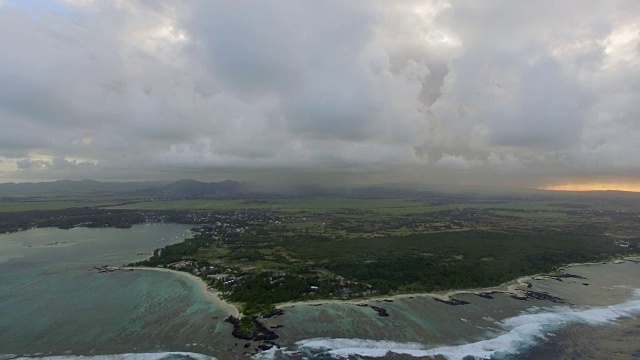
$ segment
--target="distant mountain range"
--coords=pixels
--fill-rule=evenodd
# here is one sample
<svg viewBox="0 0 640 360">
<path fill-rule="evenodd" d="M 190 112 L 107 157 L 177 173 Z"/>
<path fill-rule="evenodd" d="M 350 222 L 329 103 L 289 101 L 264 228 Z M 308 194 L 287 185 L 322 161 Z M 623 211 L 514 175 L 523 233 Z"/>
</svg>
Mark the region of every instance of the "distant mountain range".
<svg viewBox="0 0 640 360">
<path fill-rule="evenodd" d="M 137 191 L 137 195 L 142 195 L 160 197 L 167 197 L 171 198 L 178 197 L 228 197 L 242 193 L 247 191 L 246 184 L 231 180 L 227 180 L 219 182 L 202 182 L 188 179 L 184 179 L 160 186 L 154 186 L 141 190 Z"/>
<path fill-rule="evenodd" d="M 247 198 L 282 197 L 335 196 L 361 198 L 385 198 L 414 197 L 426 194 L 424 190 L 411 189 L 394 186 L 344 187 L 327 187 L 319 185 L 306 185 L 292 186 L 285 189 L 265 188 L 256 183 L 228 180 L 217 182 L 204 182 L 188 179 L 183 179 L 177 181 L 117 182 L 101 182 L 93 180 L 82 180 L 78 181 L 66 180 L 48 182 L 28 183 L 0 183 L 0 197 L 9 197 L 73 195 L 117 195 L 134 197 L 175 199 L 180 198 Z"/>
<path fill-rule="evenodd" d="M 284 189 L 266 189 L 257 183 L 228 180 L 217 182 L 204 182 L 188 179 L 172 181 L 118 182 L 102 182 L 88 179 L 79 181 L 67 180 L 31 183 L 0 183 L 0 197 L 8 198 L 15 197 L 65 196 L 74 195 L 115 195 L 127 197 L 166 199 L 191 198 L 252 198 L 330 196 L 358 198 L 420 198 L 427 197 L 432 201 L 446 194 L 447 201 L 451 201 L 452 197 L 461 196 L 467 199 L 471 196 L 481 198 L 489 194 L 503 196 L 515 199 L 541 196 L 555 199 L 574 196 L 612 197 L 617 198 L 637 198 L 640 194 L 610 191 L 583 193 L 518 189 L 498 189 L 467 187 L 458 187 L 422 186 L 407 184 L 393 184 L 374 186 L 348 187 L 327 187 L 319 185 L 303 185 L 288 187 Z"/>
<path fill-rule="evenodd" d="M 26 183 L 0 183 L 0 196 L 10 197 L 15 196 L 38 196 L 60 194 L 128 194 L 147 197 L 178 198 L 183 197 L 227 197 L 241 192 L 243 183 L 229 180 L 209 183 L 186 179 L 173 182 L 161 181 L 131 182 L 103 182 L 88 179 L 79 181 L 65 180 L 48 182 Z"/>
<path fill-rule="evenodd" d="M 5 195 L 19 195 L 28 194 L 39 195 L 56 192 L 75 192 L 79 193 L 88 192 L 118 192 L 135 191 L 168 184 L 168 182 L 153 181 L 143 182 L 102 182 L 94 180 L 87 179 L 79 181 L 67 180 L 63 180 L 47 182 L 6 183 L 0 183 L 0 194 Z"/>
</svg>

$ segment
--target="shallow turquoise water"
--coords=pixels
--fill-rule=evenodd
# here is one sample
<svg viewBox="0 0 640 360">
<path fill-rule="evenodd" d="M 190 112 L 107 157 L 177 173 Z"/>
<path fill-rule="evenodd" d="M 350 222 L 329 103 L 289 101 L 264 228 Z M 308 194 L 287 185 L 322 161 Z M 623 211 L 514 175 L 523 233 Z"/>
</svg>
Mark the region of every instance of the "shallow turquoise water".
<svg viewBox="0 0 640 360">
<path fill-rule="evenodd" d="M 227 314 L 204 296 L 196 284 L 181 276 L 165 272 L 145 271 L 98 273 L 90 269 L 100 265 L 119 265 L 146 258 L 154 249 L 180 241 L 189 234 L 189 225 L 139 225 L 129 229 L 36 229 L 18 233 L 0 235 L 0 359 L 5 354 L 73 355 L 125 354 L 138 353 L 141 358 L 158 358 L 175 351 L 213 355 L 219 358 L 233 358 L 244 351 L 244 343 L 231 338 L 231 326 L 222 321 Z M 458 299 L 470 301 L 468 305 L 452 306 L 436 302 L 431 297 L 421 296 L 388 302 L 377 300 L 368 304 L 386 308 L 391 316 L 381 317 L 369 307 L 359 307 L 352 304 L 298 305 L 286 308 L 285 316 L 264 320 L 268 326 L 285 326 L 276 330 L 282 336 L 278 341 L 285 349 L 261 354 L 267 357 L 288 358 L 303 354 L 311 358 L 326 358 L 332 356 L 387 356 L 393 353 L 420 356 L 446 354 L 452 359 L 461 359 L 468 355 L 502 358 L 499 349 L 512 349 L 506 358 L 527 357 L 526 349 L 537 349 L 546 354 L 558 354 L 555 338 L 563 351 L 583 351 L 586 345 L 604 341 L 607 351 L 633 356 L 635 348 L 623 348 L 623 344 L 640 340 L 636 323 L 640 310 L 640 264 L 633 262 L 572 267 L 568 271 L 586 279 L 571 278 L 558 281 L 547 279 L 531 281 L 534 290 L 548 292 L 562 297 L 573 305 L 558 305 L 539 300 L 519 301 L 498 293 L 493 300 L 470 295 L 457 295 Z M 612 327 L 625 329 L 619 333 L 630 341 L 611 344 L 606 337 Z M 595 331 L 602 335 L 595 339 L 587 336 Z M 104 359 L 128 358 L 133 355 L 121 355 Z"/>
<path fill-rule="evenodd" d="M 301 353 L 308 358 L 373 357 L 387 357 L 399 354 L 421 357 L 443 355 L 449 359 L 481 358 L 504 359 L 531 358 L 536 355 L 585 353 L 587 358 L 637 358 L 637 348 L 626 344 L 636 344 L 640 337 L 639 327 L 634 322 L 640 315 L 640 264 L 630 261 L 619 264 L 610 263 L 571 267 L 566 271 L 584 278 L 548 279 L 531 280 L 532 290 L 551 293 L 566 300 L 566 304 L 558 304 L 543 300 L 515 300 L 504 294 L 494 294 L 492 300 L 469 294 L 455 295 L 456 299 L 470 301 L 467 305 L 453 306 L 437 302 L 428 296 L 415 296 L 391 302 L 376 300 L 367 303 L 387 309 L 389 317 L 381 317 L 369 307 L 361 307 L 351 304 L 298 305 L 286 307 L 284 316 L 265 321 L 272 326 L 283 325 L 276 331 L 287 338 L 281 343 L 287 348 L 266 353 L 265 357 L 283 359 L 294 357 Z M 587 353 L 585 344 L 591 344 L 601 342 L 608 351 L 596 352 L 600 347 L 596 346 Z M 621 333 L 626 339 L 613 342 Z M 595 331 L 601 335 L 596 338 L 588 336 Z M 614 329 L 625 328 L 615 333 L 610 332 Z M 555 344 L 562 344 L 560 351 Z"/>
<path fill-rule="evenodd" d="M 99 273 L 89 270 L 94 266 L 107 265 L 120 265 L 148 257 L 154 249 L 181 241 L 190 234 L 190 226 L 172 224 L 136 225 L 130 229 L 99 229 L 77 228 L 66 230 L 47 228 L 0 235 L 0 354 L 104 354 L 128 352 L 174 351 L 185 350 L 202 353 L 211 353 L 226 345 L 223 340 L 231 329 L 218 325 L 224 317 L 222 310 L 206 299 L 195 283 L 174 274 L 145 271 Z"/>
</svg>

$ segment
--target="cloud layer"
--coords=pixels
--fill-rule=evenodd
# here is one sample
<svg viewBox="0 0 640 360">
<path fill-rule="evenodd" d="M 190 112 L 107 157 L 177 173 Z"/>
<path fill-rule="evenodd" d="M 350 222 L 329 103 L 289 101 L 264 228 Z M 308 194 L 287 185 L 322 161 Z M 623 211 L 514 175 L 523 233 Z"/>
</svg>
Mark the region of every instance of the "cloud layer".
<svg viewBox="0 0 640 360">
<path fill-rule="evenodd" d="M 598 2 L 558 1 L 517 2 L 437 1 L 307 1 L 252 2 L 248 1 L 129 1 L 52 0 L 40 2 L 0 1 L 0 176 L 0 180 L 78 178 L 125 179 L 235 176 L 249 178 L 260 173 L 313 173 L 370 181 L 410 181 L 537 186 L 588 178 L 640 178 L 640 18 L 640 4 L 635 0 Z"/>
</svg>

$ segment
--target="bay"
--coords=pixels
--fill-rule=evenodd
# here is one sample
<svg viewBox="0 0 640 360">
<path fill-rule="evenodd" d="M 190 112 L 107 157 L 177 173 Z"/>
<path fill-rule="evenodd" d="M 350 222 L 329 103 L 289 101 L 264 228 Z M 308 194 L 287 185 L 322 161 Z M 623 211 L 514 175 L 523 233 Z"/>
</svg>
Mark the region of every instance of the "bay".
<svg viewBox="0 0 640 360">
<path fill-rule="evenodd" d="M 93 267 L 107 265 L 120 265 L 146 258 L 157 248 L 181 241 L 190 235 L 189 226 L 172 224 L 142 224 L 129 229 L 99 229 L 77 228 L 66 230 L 47 228 L 0 235 L 0 358 L 26 356 L 57 359 L 209 359 L 213 356 L 224 359 L 255 351 L 256 342 L 248 349 L 230 335 L 231 326 L 223 321 L 228 311 L 204 293 L 199 284 L 187 277 L 169 272 L 136 270 L 99 273 Z M 636 358 L 639 352 L 634 345 L 640 338 L 637 322 L 640 311 L 640 265 L 636 260 L 566 267 L 566 272 L 579 276 L 564 278 L 534 277 L 526 279 L 532 290 L 561 297 L 567 304 L 557 304 L 544 300 L 517 300 L 499 292 L 490 298 L 467 293 L 454 296 L 470 304 L 454 306 L 435 301 L 431 295 L 413 295 L 366 300 L 367 305 L 329 301 L 319 304 L 284 304 L 285 315 L 263 321 L 280 335 L 278 342 L 283 347 L 259 353 L 256 358 L 312 358 L 441 357 L 460 360 L 466 357 L 523 359 L 592 357 L 597 358 Z M 383 307 L 390 316 L 382 318 L 372 306 Z"/>
<path fill-rule="evenodd" d="M 77 354 L 88 355 L 139 352 L 190 351 L 208 354 L 219 351 L 229 330 L 222 322 L 225 312 L 206 297 L 196 283 L 179 275 L 149 271 L 117 271 L 110 273 L 95 272 L 94 266 L 120 265 L 147 258 L 154 249 L 181 241 L 190 235 L 191 226 L 174 224 L 143 224 L 127 229 L 104 228 L 94 229 L 80 227 L 67 230 L 45 228 L 0 235 L 0 354 L 16 354 L 21 355 L 38 353 L 42 355 Z"/>
</svg>

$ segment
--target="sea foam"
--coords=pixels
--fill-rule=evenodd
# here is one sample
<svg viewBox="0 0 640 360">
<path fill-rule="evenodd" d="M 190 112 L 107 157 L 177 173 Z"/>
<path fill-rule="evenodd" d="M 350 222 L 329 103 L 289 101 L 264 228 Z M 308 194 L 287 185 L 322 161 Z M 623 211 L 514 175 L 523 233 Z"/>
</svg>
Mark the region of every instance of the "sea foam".
<svg viewBox="0 0 640 360">
<path fill-rule="evenodd" d="M 363 339 L 340 339 L 318 338 L 299 341 L 295 343 L 295 349 L 310 357 L 324 357 L 345 358 L 351 356 L 383 357 L 390 353 L 401 354 L 417 357 L 426 357 L 440 355 L 452 360 L 462 359 L 469 356 L 482 359 L 487 359 L 520 353 L 541 340 L 545 339 L 548 332 L 559 329 L 568 325 L 580 323 L 592 325 L 602 325 L 640 313 L 640 290 L 635 290 L 633 299 L 620 304 L 604 307 L 586 307 L 574 308 L 567 306 L 544 308 L 533 308 L 528 310 L 533 312 L 512 317 L 495 323 L 505 331 L 494 337 L 487 339 L 460 345 L 430 347 L 417 343 L 405 343 L 389 341 L 379 341 Z M 273 349 L 266 357 L 276 358 Z M 286 351 L 280 353 L 286 357 Z"/>
</svg>

